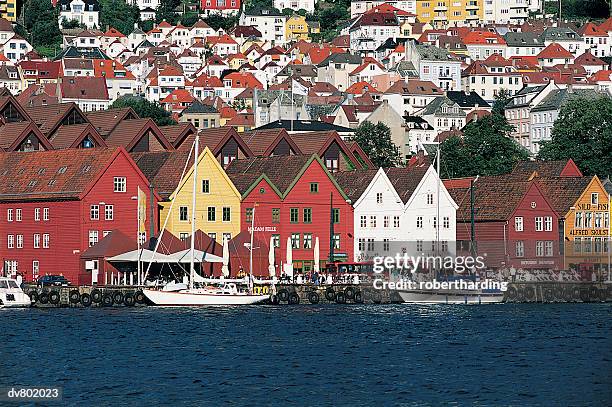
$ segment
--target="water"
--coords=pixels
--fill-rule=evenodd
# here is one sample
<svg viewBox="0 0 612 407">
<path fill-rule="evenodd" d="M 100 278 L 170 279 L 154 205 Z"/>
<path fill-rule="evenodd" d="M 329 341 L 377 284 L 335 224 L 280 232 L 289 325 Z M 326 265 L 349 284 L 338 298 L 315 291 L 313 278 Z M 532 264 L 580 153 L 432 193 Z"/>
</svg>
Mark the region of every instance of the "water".
<svg viewBox="0 0 612 407">
<path fill-rule="evenodd" d="M 96 406 L 295 405 L 373 406 L 469 405 L 486 406 L 561 405 L 612 406 L 612 336 L 610 304 L 501 304 L 486 306 L 301 306 L 189 309 L 153 308 L 118 308 L 1 310 L 3 355 L 0 359 L 0 386 L 25 385 L 53 385 L 64 387 L 63 404 Z"/>
</svg>

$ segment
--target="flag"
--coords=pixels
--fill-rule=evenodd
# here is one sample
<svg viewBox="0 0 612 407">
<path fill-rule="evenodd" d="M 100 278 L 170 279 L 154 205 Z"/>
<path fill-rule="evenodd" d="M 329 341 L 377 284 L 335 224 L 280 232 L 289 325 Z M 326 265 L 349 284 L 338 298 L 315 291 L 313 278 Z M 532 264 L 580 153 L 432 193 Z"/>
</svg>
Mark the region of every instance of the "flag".
<svg viewBox="0 0 612 407">
<path fill-rule="evenodd" d="M 306 96 L 308 94 L 308 90 L 306 86 L 302 85 L 301 83 L 294 79 L 292 79 L 292 92 L 293 94 L 302 95 Z"/>
<path fill-rule="evenodd" d="M 146 233 L 146 210 L 147 198 L 145 192 L 138 187 L 138 229 L 139 235 Z"/>
</svg>

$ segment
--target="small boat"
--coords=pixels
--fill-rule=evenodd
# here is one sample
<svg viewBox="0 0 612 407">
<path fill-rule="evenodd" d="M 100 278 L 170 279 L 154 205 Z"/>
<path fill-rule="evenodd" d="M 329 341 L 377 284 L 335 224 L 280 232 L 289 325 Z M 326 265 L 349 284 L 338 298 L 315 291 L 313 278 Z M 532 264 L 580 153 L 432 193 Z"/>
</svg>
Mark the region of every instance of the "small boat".
<svg viewBox="0 0 612 407">
<path fill-rule="evenodd" d="M 23 292 L 18 283 L 15 279 L 4 277 L 0 277 L 0 308 L 21 308 L 30 307 L 31 303 L 31 300 L 29 296 Z"/>
<path fill-rule="evenodd" d="M 175 291 L 146 289 L 143 290 L 144 295 L 152 302 L 156 305 L 165 306 L 192 306 L 215 305 L 250 305 L 259 303 L 269 299 L 269 295 L 257 295 L 239 291 L 234 283 L 227 283 L 218 287 L 188 288 Z"/>
<path fill-rule="evenodd" d="M 504 296 L 501 291 L 493 290 L 452 290 L 407 290 L 398 292 L 404 303 L 437 304 L 477 304 L 498 303 L 502 302 Z"/>
</svg>

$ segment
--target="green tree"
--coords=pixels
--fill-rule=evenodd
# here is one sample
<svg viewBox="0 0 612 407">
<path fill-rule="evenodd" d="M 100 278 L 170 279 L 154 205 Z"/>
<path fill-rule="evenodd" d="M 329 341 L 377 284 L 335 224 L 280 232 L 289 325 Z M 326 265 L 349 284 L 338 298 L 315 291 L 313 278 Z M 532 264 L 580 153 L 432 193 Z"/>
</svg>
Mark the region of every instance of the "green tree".
<svg viewBox="0 0 612 407">
<path fill-rule="evenodd" d="M 564 160 L 572 158 L 581 170 L 588 175 L 596 175 L 603 177 L 612 175 L 612 100 L 606 97 L 594 99 L 577 98 L 569 100 L 562 108 L 553 128 L 551 140 L 542 143 L 538 157 L 545 160 Z"/>
<path fill-rule="evenodd" d="M 177 7 L 181 4 L 181 0 L 161 0 L 156 10 L 156 22 L 159 23 L 165 20 L 166 21 L 171 24 L 174 25 L 179 21 L 179 16 L 176 12 Z"/>
<path fill-rule="evenodd" d="M 139 10 L 137 6 L 127 3 L 123 0 L 100 0 L 100 6 L 99 21 L 101 29 L 106 30 L 107 26 L 112 27 L 127 35 L 133 31 L 134 24 L 139 22 Z"/>
<path fill-rule="evenodd" d="M 62 28 L 65 29 L 84 28 L 85 28 L 84 24 L 81 23 L 77 20 L 71 19 L 73 20 L 68 20 L 65 18 L 63 18 L 62 23 Z"/>
<path fill-rule="evenodd" d="M 401 164 L 401 159 L 399 149 L 391 140 L 391 132 L 388 126 L 383 123 L 379 122 L 375 124 L 365 121 L 356 129 L 354 139 L 367 155 L 375 166 L 380 167 L 393 167 Z"/>
<path fill-rule="evenodd" d="M 495 113 L 472 122 L 465 126 L 462 138 L 455 136 L 450 137 L 441 144 L 441 169 L 442 177 L 448 178 L 481 175 L 497 175 L 510 172 L 518 161 L 528 159 L 529 155 L 528 151 L 513 141 L 510 137 L 513 128 L 502 114 Z"/>
<path fill-rule="evenodd" d="M 150 118 L 154 120 L 156 124 L 160 126 L 175 124 L 177 123 L 170 117 L 170 113 L 164 109 L 157 103 L 151 102 L 143 98 L 134 96 L 123 96 L 114 101 L 110 107 L 111 108 L 119 108 L 130 107 L 142 118 Z"/>
<path fill-rule="evenodd" d="M 511 98 L 511 92 L 503 88 L 495 95 L 495 99 L 492 108 L 492 112 L 495 113 L 504 114 L 505 108 Z"/>
<path fill-rule="evenodd" d="M 232 28 L 238 24 L 238 20 L 239 18 L 237 14 L 232 14 L 227 16 L 223 16 L 219 14 L 212 14 L 202 20 L 215 30 L 221 28 L 226 31 Z"/>
<path fill-rule="evenodd" d="M 180 23 L 184 26 L 186 27 L 190 27 L 194 25 L 199 19 L 199 15 L 196 13 L 189 12 L 184 14 L 183 14 L 180 19 Z"/>
<path fill-rule="evenodd" d="M 53 48 L 58 49 L 61 44 L 62 38 L 58 23 L 58 12 L 52 5 L 51 0 L 29 0 L 25 2 L 23 14 L 24 27 L 20 30 L 22 36 L 30 41 L 33 47 L 46 56 L 54 56 Z"/>
<path fill-rule="evenodd" d="M 576 19 L 578 18 L 587 19 L 608 18 L 610 10 L 608 0 L 561 0 L 561 8 L 562 18 L 567 19 Z M 545 1 L 545 14 L 551 14 L 558 15 L 559 9 L 559 1 Z"/>
</svg>

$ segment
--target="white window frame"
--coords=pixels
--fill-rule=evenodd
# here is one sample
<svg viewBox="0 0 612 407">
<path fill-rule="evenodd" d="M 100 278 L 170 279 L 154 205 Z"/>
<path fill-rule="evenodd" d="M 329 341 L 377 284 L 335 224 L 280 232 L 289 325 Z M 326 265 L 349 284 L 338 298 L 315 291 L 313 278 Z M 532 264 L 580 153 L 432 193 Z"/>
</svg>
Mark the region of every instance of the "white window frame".
<svg viewBox="0 0 612 407">
<path fill-rule="evenodd" d="M 114 177 L 113 182 L 113 191 L 116 193 L 125 193 L 127 190 L 127 182 L 126 177 Z"/>
</svg>

